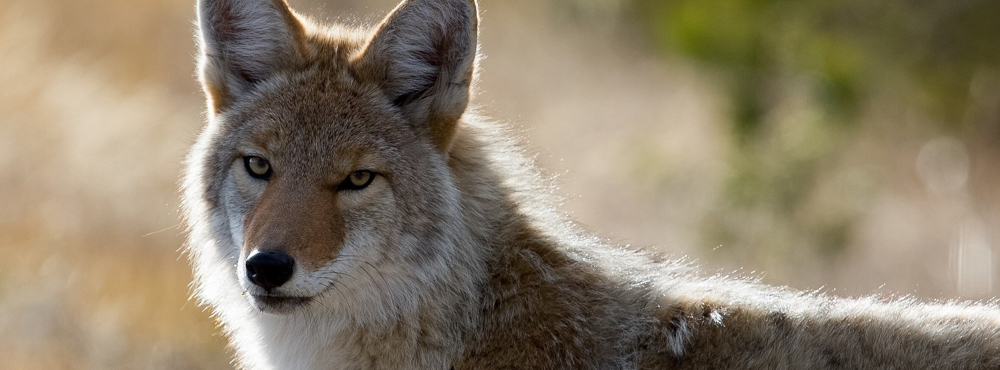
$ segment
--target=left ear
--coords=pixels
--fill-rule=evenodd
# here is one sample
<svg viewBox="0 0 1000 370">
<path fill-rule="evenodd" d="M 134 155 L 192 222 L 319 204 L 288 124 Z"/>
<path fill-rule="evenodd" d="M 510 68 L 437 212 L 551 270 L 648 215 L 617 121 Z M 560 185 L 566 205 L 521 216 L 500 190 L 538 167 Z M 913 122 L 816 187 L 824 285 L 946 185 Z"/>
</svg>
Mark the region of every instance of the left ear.
<svg viewBox="0 0 1000 370">
<path fill-rule="evenodd" d="M 360 73 L 381 85 L 384 92 L 402 111 L 418 131 L 428 134 L 440 151 L 448 152 L 459 121 L 468 106 L 477 53 L 478 19 L 476 0 L 404 0 L 380 25 L 358 61 Z"/>
</svg>

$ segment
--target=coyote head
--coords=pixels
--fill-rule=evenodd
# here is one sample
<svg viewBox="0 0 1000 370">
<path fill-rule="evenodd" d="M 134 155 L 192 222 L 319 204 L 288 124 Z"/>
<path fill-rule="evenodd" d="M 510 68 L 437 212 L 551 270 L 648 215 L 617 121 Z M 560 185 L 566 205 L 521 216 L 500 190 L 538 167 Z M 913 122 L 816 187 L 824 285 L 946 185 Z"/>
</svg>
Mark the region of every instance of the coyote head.
<svg viewBox="0 0 1000 370">
<path fill-rule="evenodd" d="M 448 226 L 459 221 L 457 196 L 447 161 L 454 134 L 468 104 L 476 59 L 478 21 L 475 0 L 406 0 L 372 31 L 317 26 L 290 10 L 284 0 L 200 0 L 198 7 L 201 42 L 200 77 L 208 99 L 209 122 L 189 158 L 185 203 L 195 238 L 205 239 L 211 247 L 192 248 L 198 278 L 222 278 L 237 284 L 255 307 L 268 313 L 287 313 L 317 300 L 331 301 L 323 305 L 358 305 L 394 292 L 391 304 L 407 305 L 405 292 L 435 279 L 434 271 L 446 270 L 456 251 Z"/>
</svg>

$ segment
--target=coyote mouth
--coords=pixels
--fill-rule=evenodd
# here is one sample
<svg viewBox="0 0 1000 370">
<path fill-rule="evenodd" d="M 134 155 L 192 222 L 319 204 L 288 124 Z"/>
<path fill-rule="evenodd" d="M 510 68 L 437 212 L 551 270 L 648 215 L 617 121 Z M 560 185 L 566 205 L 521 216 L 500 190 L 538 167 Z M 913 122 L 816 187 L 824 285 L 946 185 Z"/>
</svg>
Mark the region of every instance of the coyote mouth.
<svg viewBox="0 0 1000 370">
<path fill-rule="evenodd" d="M 288 313 L 298 308 L 305 306 L 313 300 L 313 297 L 280 296 L 274 295 L 260 295 L 250 294 L 252 304 L 260 310 L 266 313 Z"/>
</svg>

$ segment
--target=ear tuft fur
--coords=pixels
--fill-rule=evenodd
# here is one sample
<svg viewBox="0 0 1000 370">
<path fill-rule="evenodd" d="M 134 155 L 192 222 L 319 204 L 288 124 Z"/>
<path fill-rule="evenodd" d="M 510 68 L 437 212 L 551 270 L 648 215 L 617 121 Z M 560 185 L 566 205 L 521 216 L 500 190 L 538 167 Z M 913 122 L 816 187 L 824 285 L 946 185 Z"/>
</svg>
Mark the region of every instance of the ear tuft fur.
<svg viewBox="0 0 1000 370">
<path fill-rule="evenodd" d="M 260 81 L 265 79 L 291 62 L 304 33 L 303 27 L 288 7 L 284 0 L 199 0 L 198 11 L 201 54 L 200 70 L 202 83 L 211 101 L 210 106 L 218 113 L 231 103 L 238 96 Z"/>
<path fill-rule="evenodd" d="M 467 108 L 474 75 L 478 41 L 478 12 L 475 0 L 406 0 L 399 5 L 380 25 L 359 60 L 361 74 L 379 83 L 385 93 L 413 124 L 416 129 L 429 135 L 440 151 L 447 152 L 459 120 Z"/>
</svg>

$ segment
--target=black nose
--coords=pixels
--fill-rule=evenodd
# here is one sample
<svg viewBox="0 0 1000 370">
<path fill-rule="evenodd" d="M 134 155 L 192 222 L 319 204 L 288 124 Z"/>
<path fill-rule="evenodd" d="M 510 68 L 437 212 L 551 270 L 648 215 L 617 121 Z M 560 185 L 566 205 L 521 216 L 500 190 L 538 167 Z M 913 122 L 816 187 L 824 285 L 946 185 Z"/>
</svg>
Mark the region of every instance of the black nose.
<svg viewBox="0 0 1000 370">
<path fill-rule="evenodd" d="M 284 252 L 275 250 L 266 250 L 255 253 L 247 258 L 245 266 L 247 277 L 251 282 L 267 290 L 269 290 L 280 286 L 289 280 L 293 273 L 295 262 L 293 258 Z"/>
</svg>

